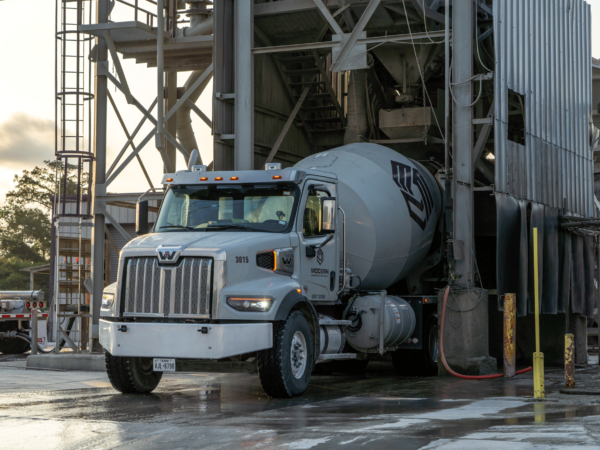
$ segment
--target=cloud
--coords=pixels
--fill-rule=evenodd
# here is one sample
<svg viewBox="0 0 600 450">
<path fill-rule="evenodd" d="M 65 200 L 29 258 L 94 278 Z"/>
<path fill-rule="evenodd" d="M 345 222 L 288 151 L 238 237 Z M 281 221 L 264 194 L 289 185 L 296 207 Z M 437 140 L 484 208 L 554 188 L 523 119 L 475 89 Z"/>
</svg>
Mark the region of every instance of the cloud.
<svg viewBox="0 0 600 450">
<path fill-rule="evenodd" d="M 4 168 L 24 169 L 43 164 L 44 160 L 54 159 L 54 142 L 55 134 L 54 121 L 37 117 L 21 112 L 16 112 L 0 125 L 0 165 Z"/>
</svg>

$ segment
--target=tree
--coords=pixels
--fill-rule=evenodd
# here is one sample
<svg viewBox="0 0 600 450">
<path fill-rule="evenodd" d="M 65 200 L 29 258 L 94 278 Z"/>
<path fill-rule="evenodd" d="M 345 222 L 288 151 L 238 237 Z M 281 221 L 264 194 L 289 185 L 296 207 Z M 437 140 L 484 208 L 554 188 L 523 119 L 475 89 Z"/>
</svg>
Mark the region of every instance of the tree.
<svg viewBox="0 0 600 450">
<path fill-rule="evenodd" d="M 15 174 L 14 181 L 16 185 L 15 190 L 9 191 L 6 195 L 7 201 L 21 206 L 25 206 L 33 204 L 38 205 L 48 210 L 52 209 L 52 199 L 57 187 L 57 175 L 60 182 L 59 193 L 63 188 L 64 164 L 58 160 L 49 161 L 45 159 L 44 163 L 45 167 L 36 167 L 30 171 L 24 170 L 21 176 Z M 75 195 L 77 192 L 77 166 L 72 164 L 68 164 L 67 169 L 67 186 L 66 191 L 67 195 Z M 88 172 L 82 173 L 82 194 L 87 194 L 88 190 Z"/>
<path fill-rule="evenodd" d="M 18 290 L 29 290 L 30 286 L 30 275 L 26 272 L 22 272 L 21 269 L 33 266 L 34 264 L 30 261 L 24 261 L 16 257 L 0 257 L 0 290 L 9 290 L 13 291 Z M 35 289 L 43 289 L 47 294 L 49 283 L 49 277 L 45 274 L 40 274 L 35 277 Z"/>
<path fill-rule="evenodd" d="M 0 255 L 6 257 L 16 257 L 23 261 L 29 261 L 33 263 L 45 262 L 49 257 L 51 240 L 51 223 L 47 214 L 39 208 L 29 208 L 21 206 L 11 201 L 0 208 Z"/>
</svg>

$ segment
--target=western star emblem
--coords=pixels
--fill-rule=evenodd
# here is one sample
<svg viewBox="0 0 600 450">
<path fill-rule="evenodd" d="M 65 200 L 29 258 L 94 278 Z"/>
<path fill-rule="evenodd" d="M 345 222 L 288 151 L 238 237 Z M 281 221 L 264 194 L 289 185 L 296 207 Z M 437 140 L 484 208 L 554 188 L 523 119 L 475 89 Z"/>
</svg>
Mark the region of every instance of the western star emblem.
<svg viewBox="0 0 600 450">
<path fill-rule="evenodd" d="M 163 263 L 173 264 L 177 262 L 179 256 L 184 247 L 159 247 L 156 251 L 160 262 Z"/>
<path fill-rule="evenodd" d="M 425 180 L 417 168 L 391 160 L 393 179 L 400 189 L 406 202 L 410 216 L 417 224 L 420 228 L 424 230 L 431 215 L 434 205 L 433 198 Z M 418 192 L 418 200 L 416 193 L 412 191 L 414 186 Z"/>
<path fill-rule="evenodd" d="M 320 247 L 317 252 L 317 261 L 320 266 L 323 263 L 324 253 Z"/>
</svg>

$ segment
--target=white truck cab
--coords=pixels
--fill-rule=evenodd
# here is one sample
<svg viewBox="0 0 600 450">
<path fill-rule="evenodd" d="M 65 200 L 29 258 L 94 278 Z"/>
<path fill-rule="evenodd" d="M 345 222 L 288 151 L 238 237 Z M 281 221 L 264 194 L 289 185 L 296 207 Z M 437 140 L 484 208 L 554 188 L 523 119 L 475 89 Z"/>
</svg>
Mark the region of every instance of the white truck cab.
<svg viewBox="0 0 600 450">
<path fill-rule="evenodd" d="M 138 236 L 121 250 L 117 282 L 104 289 L 100 325 L 100 342 L 105 350 L 108 375 L 114 387 L 122 392 L 150 392 L 156 387 L 164 371 L 235 371 L 258 372 L 265 391 L 271 396 L 286 397 L 301 394 L 306 389 L 316 363 L 342 359 L 355 360 L 358 355 L 345 341 L 362 340 L 360 322 L 369 323 L 368 314 L 350 307 L 361 294 L 365 303 L 369 293 L 356 290 L 357 284 L 370 279 L 360 259 L 367 251 L 373 265 L 377 258 L 370 244 L 361 245 L 360 226 L 373 227 L 361 223 L 361 210 L 370 206 L 339 202 L 340 184 L 336 172 L 317 166 L 282 169 L 277 165 L 270 165 L 263 171 L 207 172 L 204 166 L 191 166 L 189 170 L 164 175 L 165 194 L 156 223 L 151 231 L 147 233 L 147 204 L 138 203 Z M 357 343 L 363 354 L 392 351 L 413 335 L 417 322 L 410 302 L 391 296 L 375 294 L 377 330 L 362 330 L 377 335 L 373 346 Z M 352 272 L 346 240 L 346 213 L 343 208 L 352 210 L 354 260 L 362 277 Z M 385 347 L 389 333 L 396 333 L 394 346 Z M 418 248 L 425 255 L 431 243 L 431 238 Z M 395 185 L 394 200 L 402 198 L 401 193 Z M 393 186 L 394 179 L 391 171 L 386 183 Z M 347 182 L 340 187 L 347 190 Z"/>
</svg>

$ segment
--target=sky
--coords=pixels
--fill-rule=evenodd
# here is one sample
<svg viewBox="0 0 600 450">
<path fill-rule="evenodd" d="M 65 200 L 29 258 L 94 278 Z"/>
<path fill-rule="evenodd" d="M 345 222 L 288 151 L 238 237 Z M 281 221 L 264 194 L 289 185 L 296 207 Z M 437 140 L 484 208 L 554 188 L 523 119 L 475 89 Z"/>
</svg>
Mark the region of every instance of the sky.
<svg viewBox="0 0 600 450">
<path fill-rule="evenodd" d="M 0 101 L 0 206 L 4 201 L 6 192 L 14 188 L 14 175 L 41 165 L 44 160 L 54 159 L 54 126 L 55 38 L 55 0 L 0 0 Z M 148 107 L 156 95 L 156 70 L 147 68 L 129 59 L 122 62 L 132 94 Z M 138 192 L 146 190 L 148 185 L 138 164 L 133 161 L 109 187 L 109 192 Z M 109 166 L 127 140 L 115 115 L 109 113 L 107 162 Z M 192 112 L 192 123 L 205 165 L 212 161 L 212 138 L 210 129 Z M 143 116 L 135 107 L 127 104 L 123 95 L 112 86 L 110 90 L 130 133 Z M 154 147 L 149 143 L 140 153 L 154 184 L 159 185 L 162 175 L 162 161 Z M 586 0 L 592 7 L 592 55 L 600 59 L 600 0 Z M 212 83 L 207 86 L 197 104 L 206 115 L 212 116 L 211 98 Z M 118 3 L 111 17 L 112 21 L 131 20 L 126 14 L 126 10 Z M 150 124 L 146 124 L 141 130 L 137 142 L 151 130 Z M 189 74 L 179 73 L 178 83 L 181 87 Z M 184 167 L 183 157 L 178 153 L 178 168 Z M 23 7 L 26 3 L 28 12 L 27 19 L 23 19 Z"/>
</svg>

